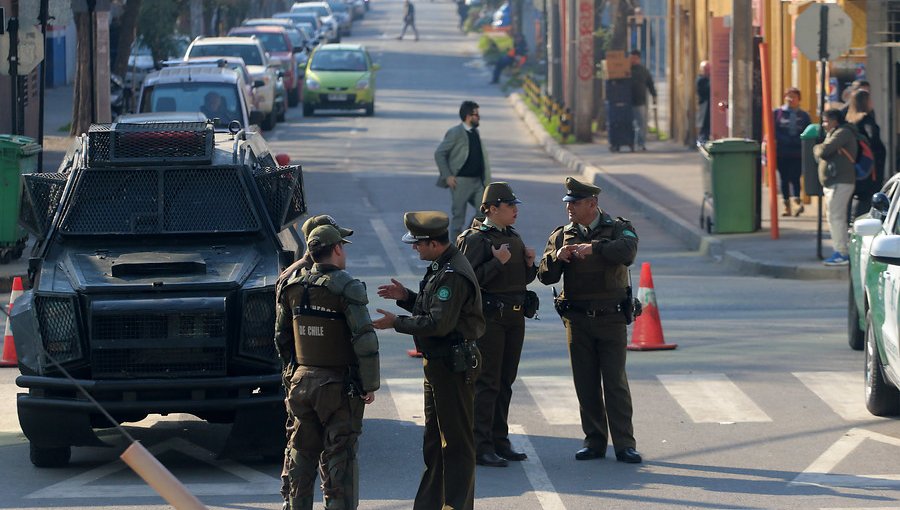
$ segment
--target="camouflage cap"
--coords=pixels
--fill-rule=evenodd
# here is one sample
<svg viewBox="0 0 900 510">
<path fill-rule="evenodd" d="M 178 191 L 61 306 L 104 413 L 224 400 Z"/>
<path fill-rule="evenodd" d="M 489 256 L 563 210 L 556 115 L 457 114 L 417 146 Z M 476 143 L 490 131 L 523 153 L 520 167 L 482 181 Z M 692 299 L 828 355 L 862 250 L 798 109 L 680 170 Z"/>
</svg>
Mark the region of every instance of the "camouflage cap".
<svg viewBox="0 0 900 510">
<path fill-rule="evenodd" d="M 563 199 L 564 202 L 572 202 L 586 198 L 595 197 L 601 192 L 601 188 L 592 184 L 589 184 L 581 182 L 572 177 L 567 177 L 565 181 L 565 185 L 567 192 Z"/>
<path fill-rule="evenodd" d="M 345 239 L 345 235 L 332 225 L 321 225 L 316 227 L 312 230 L 307 238 L 307 245 L 311 248 L 317 248 L 324 247 L 339 243 L 351 243 L 350 241 Z"/>
<path fill-rule="evenodd" d="M 515 195 L 507 182 L 493 182 L 486 187 L 483 194 L 482 203 L 484 205 L 499 205 L 501 202 L 513 205 L 522 203 Z"/>
<path fill-rule="evenodd" d="M 402 237 L 402 241 L 409 244 L 442 236 L 448 232 L 449 218 L 445 213 L 438 211 L 418 211 L 404 213 L 404 223 L 409 232 Z"/>
<path fill-rule="evenodd" d="M 312 230 L 316 227 L 323 225 L 329 225 L 335 227 L 340 233 L 342 237 L 346 237 L 352 235 L 354 231 L 350 229 L 341 228 L 330 215 L 319 215 L 308 218 L 302 225 L 301 230 L 304 236 L 308 238 Z"/>
</svg>

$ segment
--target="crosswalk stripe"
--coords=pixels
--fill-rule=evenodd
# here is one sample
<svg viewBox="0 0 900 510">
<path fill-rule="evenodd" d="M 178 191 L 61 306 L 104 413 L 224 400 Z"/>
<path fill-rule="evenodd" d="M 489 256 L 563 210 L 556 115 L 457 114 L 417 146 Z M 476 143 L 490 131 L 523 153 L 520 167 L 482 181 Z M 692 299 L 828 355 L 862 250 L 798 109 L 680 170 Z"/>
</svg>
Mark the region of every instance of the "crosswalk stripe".
<svg viewBox="0 0 900 510">
<path fill-rule="evenodd" d="M 794 372 L 793 375 L 830 407 L 836 413 L 846 420 L 851 421 L 866 421 L 876 419 L 865 407 L 864 388 L 864 380 L 862 371 L 848 371 L 846 372 Z"/>
<path fill-rule="evenodd" d="M 771 422 L 771 418 L 764 412 L 743 392 L 722 373 L 706 373 L 702 374 L 656 375 L 666 389 L 691 418 L 696 423 Z"/>
<path fill-rule="evenodd" d="M 424 425 L 424 403 L 423 382 L 423 378 L 390 378 L 385 381 L 397 411 L 400 420 L 414 423 L 418 425 Z"/>
<path fill-rule="evenodd" d="M 530 394 L 537 404 L 541 413 L 550 425 L 580 425 L 579 406 L 572 378 L 568 376 L 525 376 L 519 378 L 526 386 Z"/>
<path fill-rule="evenodd" d="M 521 463 L 526 475 L 543 510 L 565 510 L 566 508 L 563 503 L 549 477 L 536 451 L 526 433 L 523 425 L 509 424 L 509 438 L 515 450 L 524 452 L 528 457 L 526 461 Z"/>
</svg>

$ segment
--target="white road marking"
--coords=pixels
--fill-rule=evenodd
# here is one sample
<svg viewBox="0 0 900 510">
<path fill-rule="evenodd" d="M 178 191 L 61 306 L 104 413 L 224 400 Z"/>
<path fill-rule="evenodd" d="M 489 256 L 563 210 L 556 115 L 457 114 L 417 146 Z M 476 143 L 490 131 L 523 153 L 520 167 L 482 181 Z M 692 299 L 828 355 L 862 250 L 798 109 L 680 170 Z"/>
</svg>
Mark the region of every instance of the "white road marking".
<svg viewBox="0 0 900 510">
<path fill-rule="evenodd" d="M 526 386 L 544 418 L 550 425 L 580 425 L 579 406 L 575 392 L 574 384 L 570 376 L 525 376 L 519 378 Z"/>
<path fill-rule="evenodd" d="M 226 472 L 244 481 L 243 482 L 209 483 L 188 483 L 184 484 L 189 491 L 197 496 L 237 496 L 278 494 L 281 486 L 280 480 L 248 467 L 229 460 L 220 460 L 211 452 L 181 438 L 171 438 L 147 449 L 157 457 L 168 451 L 176 451 L 194 458 L 212 467 Z M 110 463 L 93 469 L 34 492 L 24 497 L 29 499 L 50 498 L 99 498 L 112 497 L 123 498 L 146 497 L 160 497 L 150 486 L 129 482 L 118 484 L 110 484 L 94 483 L 105 477 L 129 469 L 120 459 Z"/>
<path fill-rule="evenodd" d="M 828 487 L 900 489 L 900 474 L 832 474 L 831 471 L 865 440 L 872 440 L 896 447 L 900 447 L 900 439 L 860 428 L 854 428 L 849 431 L 832 445 L 789 484 L 796 485 L 810 485 Z"/>
<path fill-rule="evenodd" d="M 520 463 L 523 468 L 528 479 L 543 510 L 567 510 L 564 505 L 549 477 L 535 449 L 529 439 L 522 425 L 509 424 L 509 439 L 516 450 L 524 452 L 528 456 L 527 460 Z"/>
<path fill-rule="evenodd" d="M 742 422 L 771 422 L 771 418 L 764 412 L 743 392 L 723 374 L 705 373 L 706 374 L 662 375 L 657 376 L 666 389 L 691 418 L 696 423 L 719 423 L 726 424 Z"/>
<path fill-rule="evenodd" d="M 395 271 L 395 277 L 400 278 L 404 277 L 409 278 L 414 276 L 409 266 L 403 262 L 405 260 L 398 246 L 400 239 L 391 236 L 383 220 L 379 218 L 374 218 L 370 220 L 373 230 L 378 237 Z"/>
<path fill-rule="evenodd" d="M 794 372 L 793 375 L 845 420 L 852 421 L 867 421 L 879 418 L 869 413 L 865 406 L 864 380 L 862 371 L 850 371 L 846 372 Z"/>
<path fill-rule="evenodd" d="M 385 381 L 387 385 L 398 414 L 400 420 L 404 421 L 411 422 L 417 425 L 424 425 L 424 401 L 423 378 L 392 378 Z"/>
</svg>

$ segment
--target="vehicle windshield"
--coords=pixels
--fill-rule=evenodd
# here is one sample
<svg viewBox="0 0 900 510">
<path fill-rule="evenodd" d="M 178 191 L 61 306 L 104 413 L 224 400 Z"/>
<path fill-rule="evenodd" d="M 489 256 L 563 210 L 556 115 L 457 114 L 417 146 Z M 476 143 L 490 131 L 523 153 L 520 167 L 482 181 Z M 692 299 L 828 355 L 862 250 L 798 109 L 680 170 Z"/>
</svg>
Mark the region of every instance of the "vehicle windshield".
<svg viewBox="0 0 900 510">
<path fill-rule="evenodd" d="M 330 50 L 326 51 L 317 51 L 314 55 L 309 69 L 316 71 L 366 71 L 368 66 L 363 52 L 355 50 Z"/>
<path fill-rule="evenodd" d="M 268 52 L 285 52 L 289 51 L 288 45 L 281 33 L 263 32 L 242 32 L 231 34 L 240 37 L 248 37 L 255 36 L 263 45 Z"/>
<path fill-rule="evenodd" d="M 303 6 L 305 7 L 296 8 L 295 12 L 310 12 L 315 14 L 320 17 L 326 17 L 330 15 L 329 9 L 324 6 L 307 6 L 309 7 Z"/>
<path fill-rule="evenodd" d="M 243 126 L 244 122 L 241 104 L 238 95 L 237 87 L 233 84 L 192 82 L 161 84 L 145 87 L 141 103 L 141 112 L 202 112 L 210 119 L 219 118 L 215 125 L 215 129 L 227 129 L 229 123 L 233 120 L 238 120 Z"/>
<path fill-rule="evenodd" d="M 208 45 L 194 45 L 191 49 L 188 58 L 201 57 L 228 56 L 239 57 L 243 59 L 246 65 L 255 65 L 259 66 L 263 65 L 262 56 L 255 45 L 243 44 L 210 44 Z"/>
<path fill-rule="evenodd" d="M 345 4 L 341 2 L 335 1 L 328 1 L 329 5 L 333 11 L 340 12 L 349 12 L 349 7 Z"/>
</svg>

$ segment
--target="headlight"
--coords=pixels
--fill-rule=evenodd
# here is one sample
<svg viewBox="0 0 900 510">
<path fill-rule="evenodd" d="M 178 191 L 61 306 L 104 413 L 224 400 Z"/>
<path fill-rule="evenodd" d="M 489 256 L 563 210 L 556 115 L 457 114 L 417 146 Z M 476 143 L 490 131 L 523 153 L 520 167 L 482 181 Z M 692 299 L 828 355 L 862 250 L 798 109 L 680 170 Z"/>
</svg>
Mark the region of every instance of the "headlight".
<svg viewBox="0 0 900 510">
<path fill-rule="evenodd" d="M 320 89 L 320 84 L 317 79 L 311 78 L 307 78 L 306 81 L 306 85 L 307 89 L 312 90 L 316 90 Z"/>
<path fill-rule="evenodd" d="M 359 80 L 356 85 L 357 90 L 364 90 L 369 88 L 370 84 L 370 80 L 369 78 L 366 78 Z"/>
<path fill-rule="evenodd" d="M 36 314 L 38 318 L 43 347 L 46 353 L 53 357 L 59 363 L 64 363 L 79 359 L 82 355 L 74 298 L 64 297 L 43 296 L 39 295 L 35 297 Z M 46 365 L 50 365 L 49 360 L 42 360 Z"/>
<path fill-rule="evenodd" d="M 263 289 L 243 293 L 241 328 L 241 337 L 239 347 L 239 355 L 267 362 L 276 362 L 278 358 L 275 349 L 273 324 L 275 324 L 275 294 L 274 289 Z"/>
</svg>

